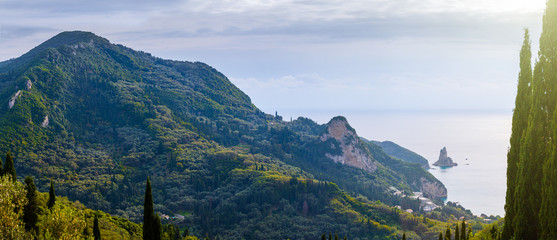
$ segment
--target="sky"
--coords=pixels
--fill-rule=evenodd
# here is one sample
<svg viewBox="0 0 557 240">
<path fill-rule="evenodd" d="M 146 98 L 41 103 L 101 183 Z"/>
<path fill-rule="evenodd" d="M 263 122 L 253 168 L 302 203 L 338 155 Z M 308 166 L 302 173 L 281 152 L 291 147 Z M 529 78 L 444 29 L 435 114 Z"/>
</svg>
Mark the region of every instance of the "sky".
<svg viewBox="0 0 557 240">
<path fill-rule="evenodd" d="M 17 57 L 61 31 L 76 30 L 90 31 L 117 43 L 167 59 L 205 62 L 225 74 L 232 82 L 249 95 L 256 106 L 268 113 L 278 112 L 286 116 L 308 110 L 329 112 L 344 111 L 512 111 L 518 72 L 518 57 L 525 27 L 531 30 L 534 50 L 537 46 L 545 2 L 541 0 L 320 0 L 188 0 L 184 1 L 110 0 L 83 1 L 69 0 L 0 0 L 0 61 Z"/>
</svg>

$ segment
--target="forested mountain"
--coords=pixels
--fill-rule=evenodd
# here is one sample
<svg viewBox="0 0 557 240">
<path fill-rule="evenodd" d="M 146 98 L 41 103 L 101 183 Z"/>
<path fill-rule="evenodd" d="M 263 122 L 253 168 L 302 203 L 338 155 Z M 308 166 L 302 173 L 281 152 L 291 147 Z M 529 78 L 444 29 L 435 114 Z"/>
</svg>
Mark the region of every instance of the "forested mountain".
<svg viewBox="0 0 557 240">
<path fill-rule="evenodd" d="M 381 147 L 383 151 L 391 156 L 407 162 L 420 164 L 424 169 L 429 169 L 430 167 L 427 159 L 416 153 L 397 144 L 393 142 L 389 141 L 385 141 L 381 142 L 377 141 L 370 141 L 373 143 Z"/>
<path fill-rule="evenodd" d="M 307 118 L 299 118 L 291 122 L 283 121 L 281 117 L 265 114 L 252 104 L 249 97 L 231 83 L 223 74 L 203 63 L 165 60 L 119 45 L 88 32 L 63 32 L 18 58 L 0 64 L 0 152 L 12 151 L 18 176 L 34 175 L 38 188 L 46 193 L 50 179 L 57 179 L 57 193 L 93 209 L 100 210 L 138 222 L 142 220 L 143 191 L 147 177 L 151 177 L 155 212 L 171 216 L 169 220 L 180 226 L 188 226 L 195 235 L 235 239 L 313 239 L 326 232 L 335 231 L 342 236 L 397 239 L 407 230 L 410 237 L 435 236 L 444 225 L 436 221 L 417 217 L 424 212 L 411 215 L 390 207 L 397 205 L 420 212 L 420 202 L 391 194 L 389 188 L 394 187 L 409 195 L 414 191 L 421 191 L 430 198 L 436 199 L 447 196 L 444 185 L 417 164 L 408 163 L 391 157 L 375 144 L 362 141 L 344 117 L 336 117 L 327 124 L 320 125 Z M 450 215 L 472 217 L 460 207 L 447 205 L 447 211 L 437 210 L 425 216 L 448 221 Z"/>
<path fill-rule="evenodd" d="M 510 142 L 511 146 L 508 153 L 507 188 L 505 209 L 506 213 L 502 239 L 554 239 L 557 234 L 557 190 L 557 174 L 555 170 L 557 163 L 557 95 L 557 34 L 555 30 L 557 26 L 557 0 L 549 0 L 546 7 L 537 60 L 532 71 L 531 58 L 531 46 L 529 32 L 525 31 L 524 41 L 520 56 L 520 71 L 518 79 L 518 87 L 513 118 L 512 133 Z"/>
</svg>

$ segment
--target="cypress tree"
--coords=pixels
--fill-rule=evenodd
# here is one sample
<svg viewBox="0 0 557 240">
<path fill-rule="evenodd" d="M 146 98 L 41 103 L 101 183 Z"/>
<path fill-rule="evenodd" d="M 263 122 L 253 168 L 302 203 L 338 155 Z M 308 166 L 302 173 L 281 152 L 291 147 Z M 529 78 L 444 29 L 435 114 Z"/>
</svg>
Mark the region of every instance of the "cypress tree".
<svg viewBox="0 0 557 240">
<path fill-rule="evenodd" d="M 443 240 L 443 235 L 440 231 L 439 235 L 438 240 Z"/>
<path fill-rule="evenodd" d="M 460 237 L 460 233 L 458 223 L 457 221 L 455 232 L 455 240 L 461 240 Z"/>
<path fill-rule="evenodd" d="M 98 216 L 96 214 L 94 218 L 93 232 L 94 240 L 100 240 L 102 239 L 101 236 L 98 220 Z"/>
<path fill-rule="evenodd" d="M 402 238 L 402 240 L 406 240 L 406 235 L 407 234 L 403 233 Z"/>
<path fill-rule="evenodd" d="M 321 239 L 322 240 L 326 240 L 326 234 L 322 234 Z"/>
<path fill-rule="evenodd" d="M 528 117 L 528 126 L 524 133 L 520 146 L 520 153 L 517 171 L 514 207 L 514 218 L 512 224 L 515 239 L 539 239 L 540 229 L 539 212 L 541 204 L 542 195 L 541 191 L 542 173 L 542 166 L 548 156 L 550 133 L 547 131 L 549 126 L 548 97 L 548 83 L 543 76 L 547 62 L 546 58 L 542 55 L 539 55 L 539 59 L 535 66 L 532 83 L 532 103 L 530 113 Z"/>
<path fill-rule="evenodd" d="M 545 14 L 543 18 L 543 27 L 540 39 L 540 59 L 546 60 L 543 65 L 542 76 L 548 88 L 546 92 L 547 96 L 547 111 L 551 114 L 549 146 L 548 147 L 548 156 L 543 164 L 543 178 L 541 183 L 542 193 L 541 205 L 538 213 L 540 228 L 540 239 L 554 239 L 557 235 L 557 199 L 556 201 L 557 194 L 556 190 L 557 184 L 554 182 L 557 177 L 556 167 L 557 167 L 557 130 L 557 120 L 554 118 L 557 117 L 557 85 L 557 34 L 555 30 L 557 27 L 557 0 L 549 0 L 546 4 Z"/>
<path fill-rule="evenodd" d="M 161 240 L 162 234 L 162 226 L 160 218 L 158 214 L 155 214 L 155 217 L 153 222 L 154 238 L 152 239 L 157 240 Z"/>
<path fill-rule="evenodd" d="M 520 69 L 518 81 L 517 93 L 513 115 L 512 132 L 510 142 L 510 148 L 507 155 L 507 189 L 505 207 L 505 225 L 503 231 L 503 239 L 509 239 L 513 235 L 514 229 L 514 221 L 516 206 L 515 202 L 517 175 L 520 158 L 520 151 L 524 136 L 523 135 L 528 126 L 528 121 L 532 99 L 532 85 L 531 48 L 531 44 L 528 29 L 524 29 L 524 39 L 520 55 Z"/>
<path fill-rule="evenodd" d="M 447 228 L 445 235 L 445 239 L 447 240 L 451 240 L 451 233 L 450 228 Z"/>
<path fill-rule="evenodd" d="M 35 185 L 32 177 L 28 176 L 25 179 L 25 186 L 27 202 L 23 209 L 23 220 L 25 224 L 25 229 L 30 232 L 37 230 L 38 214 L 39 204 L 37 198 L 37 193 Z"/>
<path fill-rule="evenodd" d="M 183 234 L 183 237 L 186 238 L 189 236 L 189 229 L 186 227 Z"/>
<path fill-rule="evenodd" d="M 47 206 L 50 210 L 55 204 L 55 198 L 56 198 L 53 184 L 53 180 L 51 178 L 50 180 L 50 184 L 49 197 L 47 202 Z"/>
<path fill-rule="evenodd" d="M 462 240 L 467 240 L 466 231 L 466 226 L 465 219 L 463 219 L 461 226 L 461 232 L 460 236 Z"/>
<path fill-rule="evenodd" d="M 143 232 L 143 239 L 146 240 L 151 240 L 155 239 L 154 231 L 153 226 L 154 228 L 154 218 L 155 220 L 154 214 L 153 201 L 151 189 L 151 183 L 149 177 L 147 180 L 146 187 L 144 203 L 144 211 Z"/>
<path fill-rule="evenodd" d="M 3 163 L 3 162 L 0 158 L 0 177 L 4 175 L 3 166 L 2 167 Z"/>
<path fill-rule="evenodd" d="M 16 173 L 14 165 L 14 162 L 10 152 L 9 151 L 6 155 L 6 158 L 4 168 L 3 170 L 5 175 L 10 175 L 12 179 L 12 181 L 16 181 Z"/>
</svg>

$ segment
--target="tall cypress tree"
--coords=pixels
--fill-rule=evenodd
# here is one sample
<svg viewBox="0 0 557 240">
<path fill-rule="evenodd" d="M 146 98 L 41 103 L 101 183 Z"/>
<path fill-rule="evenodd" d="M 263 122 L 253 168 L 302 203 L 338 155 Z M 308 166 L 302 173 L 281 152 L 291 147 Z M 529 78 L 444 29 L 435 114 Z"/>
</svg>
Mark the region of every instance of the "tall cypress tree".
<svg viewBox="0 0 557 240">
<path fill-rule="evenodd" d="M 458 223 L 457 221 L 455 232 L 455 240 L 461 240 L 460 236 L 459 225 L 458 227 Z"/>
<path fill-rule="evenodd" d="M 47 206 L 50 210 L 55 204 L 56 198 L 54 188 L 53 181 L 54 180 L 50 179 L 50 184 L 49 197 L 47 202 Z"/>
<path fill-rule="evenodd" d="M 446 240 L 451 240 L 451 232 L 449 226 L 446 230 L 445 237 Z"/>
<path fill-rule="evenodd" d="M 514 231 L 515 203 L 515 195 L 518 166 L 520 157 L 520 146 L 523 140 L 523 134 L 528 126 L 528 118 L 530 111 L 532 94 L 532 90 L 531 86 L 532 82 L 531 51 L 531 44 L 528 29 L 525 29 L 524 36 L 524 40 L 520 54 L 520 69 L 518 81 L 518 87 L 513 116 L 512 133 L 510 141 L 510 148 L 507 155 L 507 190 L 505 208 L 505 223 L 503 231 L 503 239 L 510 239 Z"/>
<path fill-rule="evenodd" d="M 466 226 L 465 219 L 463 219 L 461 227 L 461 232 L 460 236 L 462 240 L 467 240 L 466 231 Z"/>
<path fill-rule="evenodd" d="M 542 33 L 540 39 L 540 47 L 539 58 L 545 60 L 541 74 L 547 87 L 546 91 L 547 99 L 547 110 L 551 115 L 551 119 L 549 132 L 550 137 L 547 155 L 543 164 L 543 178 L 541 183 L 542 193 L 542 197 L 541 206 L 539 210 L 540 239 L 554 239 L 557 235 L 557 199 L 556 201 L 557 194 L 556 190 L 557 184 L 554 182 L 557 177 L 556 166 L 557 168 L 557 120 L 554 118 L 557 117 L 557 55 L 557 33 L 555 30 L 557 27 L 557 0 L 549 0 L 547 2 L 543 23 Z"/>
<path fill-rule="evenodd" d="M 152 239 L 157 240 L 161 240 L 162 234 L 162 226 L 160 218 L 158 214 L 155 214 L 154 220 L 153 222 L 154 238 Z"/>
<path fill-rule="evenodd" d="M 440 231 L 439 235 L 438 240 L 443 240 L 443 235 Z"/>
<path fill-rule="evenodd" d="M 0 177 L 4 175 L 3 166 L 3 162 L 0 157 Z"/>
<path fill-rule="evenodd" d="M 155 236 L 154 229 L 154 218 L 155 220 L 154 213 L 153 200 L 151 188 L 151 183 L 149 177 L 147 180 L 146 187 L 144 203 L 144 211 L 143 232 L 143 239 L 146 240 L 153 240 Z"/>
<path fill-rule="evenodd" d="M 28 176 L 25 179 L 25 186 L 27 202 L 23 209 L 23 220 L 25 224 L 25 229 L 30 232 L 38 230 L 36 225 L 38 221 L 38 210 L 39 204 L 37 198 L 37 193 L 35 185 L 32 177 Z"/>
<path fill-rule="evenodd" d="M 532 85 L 532 103 L 531 112 L 528 119 L 528 126 L 525 132 L 520 147 L 520 153 L 517 171 L 514 207 L 515 210 L 513 224 L 515 239 L 539 239 L 539 231 L 540 227 L 538 214 L 540 209 L 541 199 L 542 164 L 547 156 L 547 140 L 549 136 L 547 131 L 548 125 L 547 123 L 548 119 L 545 90 L 546 86 L 541 74 L 546 59 L 540 58 L 534 69 L 534 75 Z"/>
<path fill-rule="evenodd" d="M 100 240 L 102 239 L 101 236 L 98 220 L 98 216 L 95 214 L 94 220 L 93 231 L 94 240 Z"/>
<path fill-rule="evenodd" d="M 16 181 L 16 173 L 14 165 L 14 162 L 10 152 L 8 151 L 6 155 L 6 158 L 4 167 L 3 172 L 4 170 L 4 174 L 11 176 L 12 180 L 12 181 Z"/>
<path fill-rule="evenodd" d="M 406 236 L 405 231 L 402 236 L 402 240 L 406 240 Z"/>
</svg>

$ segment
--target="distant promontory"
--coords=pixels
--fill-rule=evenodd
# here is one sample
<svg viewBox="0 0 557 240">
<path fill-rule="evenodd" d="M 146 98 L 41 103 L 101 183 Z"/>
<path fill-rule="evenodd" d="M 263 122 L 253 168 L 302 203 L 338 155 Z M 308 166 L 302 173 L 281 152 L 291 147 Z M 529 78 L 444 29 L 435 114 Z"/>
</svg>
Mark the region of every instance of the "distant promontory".
<svg viewBox="0 0 557 240">
<path fill-rule="evenodd" d="M 440 155 L 438 161 L 432 164 L 435 166 L 442 167 L 448 167 L 457 166 L 458 164 L 453 162 L 453 161 L 449 156 L 448 158 L 446 147 L 442 147 L 444 148 L 440 150 Z"/>
</svg>

